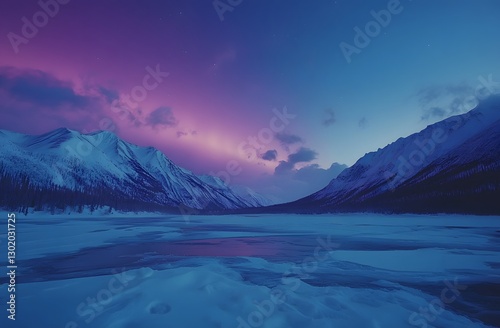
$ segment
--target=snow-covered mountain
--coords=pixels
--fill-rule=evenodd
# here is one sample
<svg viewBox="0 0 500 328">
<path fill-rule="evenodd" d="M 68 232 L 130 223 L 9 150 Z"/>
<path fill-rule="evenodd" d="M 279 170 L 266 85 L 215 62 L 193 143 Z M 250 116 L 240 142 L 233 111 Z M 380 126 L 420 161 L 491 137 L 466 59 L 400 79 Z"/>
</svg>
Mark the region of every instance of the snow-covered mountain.
<svg viewBox="0 0 500 328">
<path fill-rule="evenodd" d="M 500 214 L 500 97 L 496 96 L 486 100 L 468 113 L 451 117 L 431 125 L 419 132 L 398 140 L 375 152 L 367 153 L 351 167 L 345 170 L 326 187 L 310 196 L 286 205 L 296 210 L 317 212 L 334 211 L 370 211 L 423 213 L 428 212 L 451 212 Z"/>
<path fill-rule="evenodd" d="M 2 150 L 0 157 L 0 172 L 5 182 L 7 176 L 12 181 L 29 181 L 25 184 L 31 188 L 35 188 L 41 193 L 49 190 L 70 191 L 78 192 L 78 197 L 93 193 L 94 198 L 105 198 L 106 205 L 113 206 L 113 198 L 117 208 L 121 204 L 151 204 L 158 208 L 165 207 L 175 208 L 180 206 L 195 209 L 232 209 L 265 205 L 260 197 L 254 197 L 249 193 L 244 197 L 227 186 L 219 178 L 208 176 L 198 176 L 176 165 L 161 152 L 151 147 L 141 147 L 125 142 L 109 131 L 86 134 L 62 128 L 39 136 L 33 136 L 0 130 L 0 146 Z M 96 199 L 100 205 L 104 200 Z"/>
<path fill-rule="evenodd" d="M 272 200 L 261 194 L 246 186 L 240 185 L 232 185 L 231 188 L 232 190 L 245 199 L 252 202 L 253 206 L 255 207 L 264 206 L 268 206 L 276 203 L 272 201 Z"/>
</svg>

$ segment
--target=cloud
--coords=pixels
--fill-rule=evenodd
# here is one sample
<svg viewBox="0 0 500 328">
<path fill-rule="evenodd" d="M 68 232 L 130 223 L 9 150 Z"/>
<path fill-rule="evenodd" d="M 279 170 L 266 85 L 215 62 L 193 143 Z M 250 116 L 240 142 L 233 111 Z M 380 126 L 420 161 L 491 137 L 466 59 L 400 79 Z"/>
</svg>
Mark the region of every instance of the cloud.
<svg viewBox="0 0 500 328">
<path fill-rule="evenodd" d="M 318 164 L 314 164 L 308 165 L 296 171 L 294 179 L 310 183 L 311 185 L 318 186 L 317 192 L 320 188 L 319 186 L 326 186 L 326 184 L 339 175 L 347 166 L 342 164 L 334 163 L 327 169 L 320 168 Z"/>
<path fill-rule="evenodd" d="M 466 99 L 466 97 L 462 97 L 458 98 L 458 97 L 452 100 L 448 107 L 450 116 L 451 115 L 460 114 L 468 111 L 475 107 L 479 104 L 479 100 L 475 97 L 469 97 L 469 99 Z"/>
<path fill-rule="evenodd" d="M 88 107 L 92 102 L 92 97 L 77 94 L 74 90 L 72 84 L 68 82 L 60 80 L 53 76 L 43 71 L 31 69 L 20 69 L 12 67 L 0 67 L 0 91 L 4 97 L 14 101 L 40 107 L 48 108 L 56 110 L 63 106 L 68 106 L 82 109 Z"/>
<path fill-rule="evenodd" d="M 422 108 L 427 106 L 434 101 L 435 101 L 440 98 L 445 94 L 445 88 L 441 86 L 432 86 L 424 88 L 423 88 L 417 92 L 417 96 L 419 104 Z"/>
<path fill-rule="evenodd" d="M 296 135 L 284 133 L 277 133 L 276 135 L 275 133 L 275 138 L 283 145 L 292 145 L 298 143 L 303 142 L 303 139 L 300 137 Z"/>
<path fill-rule="evenodd" d="M 186 130 L 178 130 L 176 133 L 177 138 L 179 138 L 189 136 L 195 136 L 199 133 L 195 130 L 188 131 Z"/>
<path fill-rule="evenodd" d="M 297 170 L 291 168 L 291 163 L 283 160 L 280 164 L 284 174 L 265 175 L 259 176 L 253 176 L 250 181 L 246 181 L 245 184 L 250 186 L 252 189 L 277 203 L 289 202 L 304 197 L 320 190 L 325 187 L 330 181 L 338 176 L 348 166 L 335 163 L 326 169 L 322 168 L 317 164 L 310 164 Z"/>
<path fill-rule="evenodd" d="M 289 172 L 295 168 L 295 164 L 303 162 L 310 162 L 317 158 L 317 153 L 313 150 L 305 147 L 301 147 L 298 151 L 289 155 L 287 161 L 280 161 L 279 165 L 275 169 L 275 174 L 283 174 Z"/>
<path fill-rule="evenodd" d="M 273 149 L 274 150 L 269 150 L 262 154 L 261 158 L 267 161 L 275 161 L 277 159 L 277 155 L 278 155 L 277 151 Z"/>
<path fill-rule="evenodd" d="M 113 119 L 120 121 L 126 120 L 127 123 L 132 123 L 133 126 L 138 127 L 143 125 L 143 122 L 141 120 L 143 112 L 141 108 L 135 108 L 133 109 L 128 106 L 125 102 L 118 98 L 112 101 L 108 115 L 110 114 Z M 105 97 L 108 99 L 111 99 L 110 95 Z"/>
<path fill-rule="evenodd" d="M 446 86 L 445 88 L 447 93 L 455 95 L 469 95 L 474 93 L 474 89 L 469 85 L 464 83 L 460 83 L 462 84 L 450 85 Z"/>
<path fill-rule="evenodd" d="M 17 123 L 20 117 L 31 117 L 25 124 L 22 132 L 41 133 L 60 127 L 66 127 L 81 131 L 93 131 L 102 129 L 102 119 L 111 119 L 115 132 L 125 125 L 139 127 L 145 125 L 155 127 L 169 127 L 176 126 L 178 121 L 169 107 L 158 107 L 148 115 L 140 108 L 131 109 L 122 99 L 119 92 L 101 85 L 91 85 L 79 80 L 77 89 L 73 82 L 62 80 L 44 71 L 33 69 L 22 69 L 8 66 L 0 67 L 0 125 L 5 128 Z"/>
<path fill-rule="evenodd" d="M 171 108 L 169 107 L 159 107 L 153 111 L 147 116 L 146 121 L 147 124 L 153 127 L 161 126 L 168 127 L 174 127 L 178 125 L 178 121 L 175 117 Z"/>
<path fill-rule="evenodd" d="M 293 170 L 294 166 L 294 164 L 290 162 L 286 161 L 280 161 L 278 165 L 275 169 L 275 175 L 277 175 L 284 174 Z"/>
<path fill-rule="evenodd" d="M 178 139 L 179 138 L 189 135 L 187 134 L 189 133 L 182 131 L 177 131 L 176 135 Z"/>
<path fill-rule="evenodd" d="M 451 115 L 463 113 L 473 108 L 477 103 L 473 101 L 471 102 L 469 98 L 474 98 L 475 92 L 474 88 L 467 84 L 463 83 L 457 84 L 431 86 L 419 90 L 416 95 L 418 103 L 422 109 L 423 113 L 421 117 L 422 120 L 442 119 Z"/>
<path fill-rule="evenodd" d="M 428 120 L 434 118 L 441 119 L 446 115 L 447 111 L 444 109 L 440 107 L 430 107 L 432 108 L 424 109 L 424 113 L 421 118 L 423 119 L 421 120 Z"/>
<path fill-rule="evenodd" d="M 358 125 L 359 127 L 363 129 L 367 127 L 368 123 L 367 119 L 365 118 L 367 117 L 363 117 L 359 120 Z"/>
<path fill-rule="evenodd" d="M 114 101 L 119 99 L 119 94 L 117 91 L 113 90 L 101 86 L 99 87 L 98 88 L 99 92 L 105 97 L 108 102 L 108 103 L 112 103 Z"/>
<path fill-rule="evenodd" d="M 335 113 L 333 109 L 332 108 L 328 108 L 324 111 L 325 113 L 324 118 L 322 122 L 324 126 L 328 126 L 327 127 L 332 125 L 336 122 Z"/>
<path fill-rule="evenodd" d="M 0 70 L 0 127 L 5 128 L 19 124 L 19 118 L 30 117 L 19 128 L 18 132 L 31 133 L 43 133 L 55 128 L 64 127 L 81 131 L 95 131 L 102 128 L 102 119 L 112 119 L 114 123 L 120 122 L 116 113 L 112 111 L 112 104 L 119 94 L 115 91 L 98 85 L 87 84 L 83 81 L 78 81 L 78 88 L 73 82 L 60 79 L 51 74 L 40 70 L 7 66 L 2 66 Z M 113 125 L 116 132 L 120 127 Z"/>
<path fill-rule="evenodd" d="M 317 153 L 313 150 L 308 148 L 302 147 L 297 151 L 298 152 L 289 155 L 288 157 L 288 161 L 293 163 L 294 164 L 301 162 L 309 162 L 317 158 Z"/>
</svg>

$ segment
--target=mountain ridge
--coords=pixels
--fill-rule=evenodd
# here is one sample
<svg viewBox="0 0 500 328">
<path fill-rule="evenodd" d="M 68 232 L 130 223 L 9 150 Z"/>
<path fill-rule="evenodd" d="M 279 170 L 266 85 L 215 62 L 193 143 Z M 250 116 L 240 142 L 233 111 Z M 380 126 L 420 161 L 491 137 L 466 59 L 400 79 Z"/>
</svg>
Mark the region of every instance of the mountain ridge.
<svg viewBox="0 0 500 328">
<path fill-rule="evenodd" d="M 11 188 L 16 188 L 12 177 L 23 177 L 28 185 L 23 188 L 34 188 L 41 191 L 51 189 L 68 192 L 93 193 L 95 189 L 104 190 L 101 194 L 109 193 L 109 198 L 105 202 L 107 206 L 113 207 L 113 196 L 120 199 L 120 203 L 139 201 L 146 209 L 149 202 L 156 209 L 163 207 L 173 209 L 183 206 L 197 210 L 218 209 L 231 209 L 264 205 L 261 198 L 244 198 L 215 177 L 210 178 L 215 182 L 211 184 L 205 182 L 204 178 L 176 165 L 163 153 L 152 147 L 141 147 L 124 141 L 110 131 L 100 131 L 84 134 L 65 128 L 60 128 L 40 135 L 27 135 L 0 129 L 0 144 L 3 150 L 0 159 L 1 177 L 11 177 Z"/>
<path fill-rule="evenodd" d="M 255 210 L 263 212 L 325 213 L 332 212 L 373 212 L 396 213 L 459 213 L 482 214 L 500 214 L 500 128 L 500 96 L 496 95 L 489 98 L 467 113 L 452 116 L 428 126 L 420 131 L 398 139 L 379 150 L 367 153 L 333 180 L 324 188 L 310 195 L 295 201 Z"/>
</svg>

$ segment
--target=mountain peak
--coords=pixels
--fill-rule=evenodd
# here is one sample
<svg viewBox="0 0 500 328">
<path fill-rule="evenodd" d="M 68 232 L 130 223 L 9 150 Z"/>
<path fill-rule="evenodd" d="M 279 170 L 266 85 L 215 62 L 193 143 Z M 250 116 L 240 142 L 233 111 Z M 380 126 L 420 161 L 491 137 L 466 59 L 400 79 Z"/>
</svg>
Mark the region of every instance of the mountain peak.
<svg viewBox="0 0 500 328">
<path fill-rule="evenodd" d="M 68 136 L 74 134 L 72 133 L 77 133 L 77 132 L 64 127 L 60 127 L 60 128 L 55 129 L 46 133 L 41 135 L 42 136 L 48 137 L 57 136 Z"/>
<path fill-rule="evenodd" d="M 483 100 L 477 107 L 466 113 L 450 117 L 428 126 L 419 132 L 398 140 L 375 152 L 367 153 L 352 166 L 346 169 L 323 189 L 297 202 L 294 206 L 309 207 L 319 211 L 379 211 L 420 213 L 424 211 L 439 212 L 476 213 L 498 213 L 498 194 L 500 190 L 498 179 L 500 172 L 500 96 L 496 95 Z M 482 198 L 482 202 L 474 201 Z"/>
<path fill-rule="evenodd" d="M 72 130 L 71 130 L 65 127 L 62 127 L 58 128 L 52 131 L 52 132 L 59 133 L 70 133 L 74 131 Z"/>
<path fill-rule="evenodd" d="M 31 147 L 38 147 L 41 149 L 45 149 L 46 147 L 53 148 L 57 147 L 61 144 L 70 139 L 78 132 L 62 127 L 61 127 L 41 135 L 35 136 L 30 136 L 26 139 L 26 146 Z"/>
<path fill-rule="evenodd" d="M 97 136 L 108 139 L 118 139 L 118 136 L 114 133 L 110 131 L 106 130 L 100 130 L 96 131 L 84 134 L 84 135 L 91 136 Z"/>
<path fill-rule="evenodd" d="M 7 131 L 0 133 L 0 143 L 4 145 L 0 158 L 6 173 L 12 176 L 27 176 L 30 180 L 30 185 L 42 191 L 49 190 L 56 184 L 66 192 L 78 194 L 81 202 L 85 202 L 97 194 L 101 197 L 99 205 L 108 205 L 113 204 L 123 209 L 149 209 L 163 208 L 172 211 L 179 211 L 179 206 L 183 205 L 188 208 L 205 209 L 233 209 L 263 205 L 261 199 L 251 194 L 242 197 L 226 186 L 217 178 L 200 178 L 191 172 L 174 164 L 160 151 L 152 147 L 142 147 L 130 144 L 109 131 L 100 131 L 84 134 L 61 128 L 39 136 L 31 136 L 22 134 L 16 135 Z M 60 200 L 53 198 L 45 201 L 59 204 Z M 78 162 L 78 170 L 75 170 L 75 162 Z"/>
<path fill-rule="evenodd" d="M 496 94 L 491 96 L 480 101 L 479 104 L 470 112 L 480 112 L 489 116 L 491 115 L 495 115 L 496 117 L 500 118 L 500 94 Z"/>
</svg>

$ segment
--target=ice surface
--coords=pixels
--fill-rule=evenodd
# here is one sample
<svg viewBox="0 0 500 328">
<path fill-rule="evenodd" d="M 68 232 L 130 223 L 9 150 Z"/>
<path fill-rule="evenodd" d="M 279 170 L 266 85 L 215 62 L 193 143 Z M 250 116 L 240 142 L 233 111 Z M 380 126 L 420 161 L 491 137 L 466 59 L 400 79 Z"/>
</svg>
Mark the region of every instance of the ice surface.
<svg viewBox="0 0 500 328">
<path fill-rule="evenodd" d="M 108 327 L 113 328 L 154 327 L 315 327 L 490 327 L 499 325 L 500 281 L 500 219 L 495 217 L 447 216 L 345 214 L 333 216 L 266 215 L 256 216 L 183 216 L 67 217 L 18 217 L 19 253 L 18 317 L 15 323 L 7 321 L 5 313 L 0 319 L 0 327 Z M 0 293 L 3 302 L 7 287 L 3 278 Z M 451 285 L 459 295 L 449 302 L 453 295 Z M 5 233 L 0 236 L 1 245 L 5 246 Z"/>
</svg>

